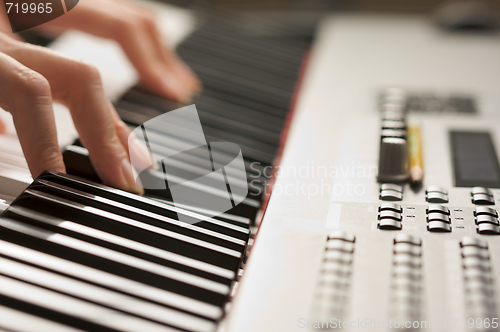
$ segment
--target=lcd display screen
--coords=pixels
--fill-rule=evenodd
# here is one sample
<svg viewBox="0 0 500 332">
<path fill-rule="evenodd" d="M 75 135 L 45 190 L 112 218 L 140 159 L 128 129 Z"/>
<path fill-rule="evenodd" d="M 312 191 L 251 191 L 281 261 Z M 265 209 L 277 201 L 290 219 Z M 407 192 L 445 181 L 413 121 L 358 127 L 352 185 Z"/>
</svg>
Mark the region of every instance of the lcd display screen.
<svg viewBox="0 0 500 332">
<path fill-rule="evenodd" d="M 500 168 L 495 148 L 489 132 L 473 132 L 451 131 L 450 136 L 453 162 L 455 187 L 470 187 L 479 186 L 493 188 L 500 188 Z"/>
</svg>

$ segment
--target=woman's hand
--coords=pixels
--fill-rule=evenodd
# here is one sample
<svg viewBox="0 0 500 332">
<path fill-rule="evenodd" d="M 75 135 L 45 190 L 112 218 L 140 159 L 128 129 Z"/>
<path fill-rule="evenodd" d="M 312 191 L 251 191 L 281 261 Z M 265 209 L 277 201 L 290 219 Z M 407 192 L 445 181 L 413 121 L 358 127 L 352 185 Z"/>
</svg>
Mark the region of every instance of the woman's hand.
<svg viewBox="0 0 500 332">
<path fill-rule="evenodd" d="M 77 6 L 66 14 L 43 25 L 39 28 L 66 29 L 70 28 L 80 30 L 96 36 L 114 40 L 118 42 L 138 72 L 142 83 L 145 87 L 167 98 L 182 102 L 188 101 L 192 95 L 200 90 L 201 86 L 200 82 L 190 69 L 182 62 L 174 51 L 167 48 L 163 45 L 161 37 L 156 25 L 154 12 L 136 3 L 125 0 L 84 0 L 79 2 Z"/>
<path fill-rule="evenodd" d="M 66 105 L 69 109 L 82 142 L 89 152 L 91 162 L 99 176 L 107 184 L 125 190 L 141 194 L 143 190 L 141 185 L 136 184 L 134 171 L 131 165 L 128 152 L 135 154 L 148 166 L 149 154 L 145 147 L 136 140 L 130 148 L 128 138 L 130 130 L 119 118 L 114 108 L 105 96 L 98 70 L 92 65 L 65 57 L 48 49 L 19 42 L 0 32 L 0 107 L 12 114 L 23 151 L 33 177 L 37 177 L 46 169 L 65 172 L 65 167 L 58 144 L 52 103 L 56 101 Z"/>
<path fill-rule="evenodd" d="M 149 165 L 150 157 L 146 147 L 137 140 L 130 140 L 134 144 L 129 147 L 130 130 L 119 118 L 115 110 L 105 96 L 97 68 L 89 64 L 62 56 L 48 49 L 27 44 L 17 40 L 14 34 L 0 32 L 0 107 L 11 113 L 32 176 L 36 177 L 47 169 L 64 172 L 65 168 L 58 144 L 52 105 L 54 101 L 62 103 L 69 108 L 81 141 L 88 150 L 92 164 L 99 176 L 106 184 L 142 195 L 143 187 L 135 182 L 135 172 L 129 161 L 129 152 L 136 155 L 138 160 L 144 160 L 144 165 Z M 97 36 L 117 40 L 139 73 L 142 83 L 148 88 L 165 97 L 183 102 L 200 89 L 200 82 L 192 72 L 178 57 L 175 52 L 164 47 L 154 21 L 154 14 L 149 10 L 127 0 L 84 0 L 68 13 L 46 24 L 41 28 L 58 29 L 78 29 Z M 0 30 L 8 29 L 8 22 L 4 7 L 0 5 Z M 5 132 L 5 125 L 0 120 L 0 134 Z"/>
</svg>

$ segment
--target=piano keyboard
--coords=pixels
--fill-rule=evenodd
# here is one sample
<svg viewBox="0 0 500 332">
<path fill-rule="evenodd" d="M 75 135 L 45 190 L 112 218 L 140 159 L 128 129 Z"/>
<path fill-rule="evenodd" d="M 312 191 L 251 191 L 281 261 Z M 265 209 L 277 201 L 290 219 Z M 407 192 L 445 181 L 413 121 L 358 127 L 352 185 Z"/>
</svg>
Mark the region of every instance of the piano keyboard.
<svg viewBox="0 0 500 332">
<path fill-rule="evenodd" d="M 255 220 L 268 186 L 264 170 L 271 167 L 278 153 L 285 124 L 300 71 L 301 62 L 309 44 L 298 40 L 286 41 L 248 36 L 231 28 L 231 24 L 206 23 L 178 47 L 178 53 L 203 81 L 203 92 L 191 101 L 197 108 L 205 136 L 208 142 L 231 142 L 240 146 L 245 163 L 249 193 L 248 197 L 239 205 L 228 212 Z M 133 129 L 152 118 L 166 112 L 180 108 L 179 104 L 155 96 L 136 87 L 128 91 L 114 104 L 121 118 Z M 184 132 L 166 132 L 158 125 L 153 131 L 148 133 L 149 146 L 156 160 L 162 160 L 173 151 L 182 151 L 191 138 Z M 168 176 L 187 179 L 203 175 L 205 159 L 196 151 L 191 151 L 168 161 Z M 78 140 L 63 153 L 68 173 L 99 181 L 87 157 L 87 153 Z M 163 179 L 165 175 L 158 171 L 150 169 L 140 176 L 143 183 Z M 171 200 L 170 192 L 145 189 L 147 195 L 162 199 Z M 228 154 L 226 150 L 217 153 Z"/>
<path fill-rule="evenodd" d="M 200 207 L 174 205 L 169 191 L 150 190 L 142 197 L 104 186 L 92 168 L 87 151 L 78 140 L 64 149 L 63 155 L 69 176 L 48 171 L 36 179 L 11 205 L 0 217 L 0 318 L 0 331 L 209 331 L 215 331 L 223 318 L 234 291 L 249 248 L 253 227 L 265 202 L 269 177 L 264 176 L 264 170 L 272 165 L 278 155 L 303 57 L 310 44 L 297 39 L 254 36 L 241 31 L 233 18 L 225 21 L 215 17 L 204 24 L 179 46 L 178 52 L 202 80 L 205 90 L 191 101 L 196 105 L 207 142 L 233 142 L 241 147 L 248 181 L 240 184 L 249 188 L 249 193 L 243 202 L 225 213 L 210 217 L 212 212 Z M 114 103 L 120 117 L 133 129 L 151 118 L 182 106 L 134 87 Z M 190 137 L 182 132 L 166 132 L 158 126 L 148 133 L 149 146 L 157 161 L 173 150 L 182 151 Z M 203 175 L 204 158 L 194 150 L 168 161 L 168 176 L 182 180 Z M 165 178 L 164 170 L 149 169 L 140 174 L 143 183 Z M 179 215 L 189 216 L 194 222 L 190 224 L 179 222 Z M 208 186 L 200 189 L 217 195 L 217 191 Z M 220 150 L 215 152 L 225 154 L 229 151 Z"/>
<path fill-rule="evenodd" d="M 153 329 L 158 331 L 169 330 L 161 324 L 190 331 L 213 331 L 217 320 L 221 318 L 244 253 L 249 235 L 248 223 L 233 223 L 209 218 L 163 204 L 60 174 L 45 173 L 41 176 L 5 211 L 0 222 L 4 258 L 0 268 L 3 276 L 2 295 L 2 304 L 33 315 L 42 311 L 47 313 L 44 317 L 76 327 L 92 326 L 91 331 L 124 330 L 141 331 Z M 66 301 L 88 308 L 83 314 L 93 313 L 102 320 L 86 316 L 73 318 L 74 312 L 66 312 L 60 304 Z M 176 220 L 179 213 L 187 213 L 200 220 L 194 225 L 187 225 Z M 141 318 L 124 317 L 123 321 L 115 323 L 116 316 L 126 315 L 85 302 L 94 302 Z M 127 284 L 132 284 L 134 292 L 129 292 Z M 9 285 L 18 290 L 13 294 Z M 22 280 L 13 281 L 6 277 Z"/>
</svg>

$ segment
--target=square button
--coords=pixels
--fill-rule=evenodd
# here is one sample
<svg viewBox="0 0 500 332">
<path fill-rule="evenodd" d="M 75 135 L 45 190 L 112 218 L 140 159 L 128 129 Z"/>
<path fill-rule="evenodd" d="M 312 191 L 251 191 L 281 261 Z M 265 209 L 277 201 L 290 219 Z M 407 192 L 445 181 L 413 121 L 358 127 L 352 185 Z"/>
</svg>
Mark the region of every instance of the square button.
<svg viewBox="0 0 500 332">
<path fill-rule="evenodd" d="M 439 221 L 429 221 L 427 227 L 428 231 L 433 232 L 451 232 L 451 228 L 450 224 L 445 222 Z"/>
</svg>

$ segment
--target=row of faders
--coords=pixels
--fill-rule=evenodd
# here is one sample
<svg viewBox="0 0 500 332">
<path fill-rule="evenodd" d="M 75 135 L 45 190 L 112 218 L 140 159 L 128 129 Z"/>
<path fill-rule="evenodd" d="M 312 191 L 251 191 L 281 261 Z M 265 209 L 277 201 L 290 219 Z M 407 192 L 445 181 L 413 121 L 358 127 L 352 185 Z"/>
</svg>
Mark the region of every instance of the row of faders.
<svg viewBox="0 0 500 332">
<path fill-rule="evenodd" d="M 392 287 L 390 301 L 391 305 L 390 312 L 393 317 L 400 322 L 413 321 L 418 320 L 420 317 L 422 286 L 422 239 L 405 234 L 400 234 L 394 239 L 393 256 Z"/>
<path fill-rule="evenodd" d="M 328 236 L 325 248 L 324 259 L 321 268 L 316 287 L 312 310 L 312 314 L 315 321 L 328 321 L 333 317 L 343 317 L 345 313 L 344 310 L 349 299 L 348 292 L 349 294 L 351 276 L 352 262 L 355 244 L 355 236 L 340 230 L 333 230 Z"/>
<path fill-rule="evenodd" d="M 409 179 L 408 149 L 406 125 L 406 117 L 407 99 L 404 90 L 392 88 L 394 89 L 387 89 L 381 96 L 380 105 L 382 118 L 381 125 L 381 133 L 378 182 L 403 182 Z"/>
<path fill-rule="evenodd" d="M 496 316 L 496 306 L 494 292 L 494 282 L 487 241 L 472 237 L 464 237 L 460 243 L 461 249 L 465 288 L 467 305 L 470 317 L 474 318 L 474 325 L 480 321 L 483 326 L 475 326 L 485 330 L 497 330 L 493 325 L 494 321 L 492 321 Z"/>
</svg>

